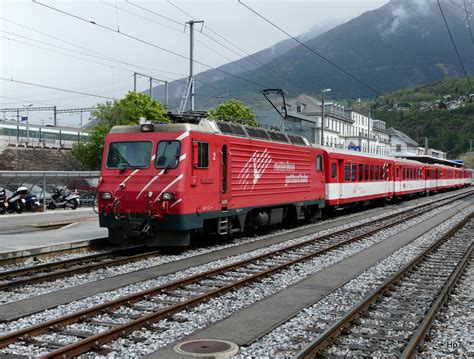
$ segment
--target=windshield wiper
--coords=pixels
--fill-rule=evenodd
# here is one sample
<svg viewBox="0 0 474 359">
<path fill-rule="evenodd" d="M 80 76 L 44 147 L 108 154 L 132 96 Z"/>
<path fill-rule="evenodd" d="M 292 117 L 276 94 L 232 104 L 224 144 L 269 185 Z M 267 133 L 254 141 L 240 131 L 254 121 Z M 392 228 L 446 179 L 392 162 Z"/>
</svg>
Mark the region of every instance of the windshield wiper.
<svg viewBox="0 0 474 359">
<path fill-rule="evenodd" d="M 176 159 L 178 156 L 179 155 L 175 155 L 174 158 L 171 159 L 164 169 L 164 174 L 166 174 L 169 169 L 173 168 L 177 167 L 175 166 L 171 167 L 172 164 L 175 163 Z"/>
<path fill-rule="evenodd" d="M 124 163 L 119 166 L 120 170 L 119 172 L 120 174 L 124 172 L 128 169 L 133 168 L 128 162 L 126 163 Z"/>
</svg>

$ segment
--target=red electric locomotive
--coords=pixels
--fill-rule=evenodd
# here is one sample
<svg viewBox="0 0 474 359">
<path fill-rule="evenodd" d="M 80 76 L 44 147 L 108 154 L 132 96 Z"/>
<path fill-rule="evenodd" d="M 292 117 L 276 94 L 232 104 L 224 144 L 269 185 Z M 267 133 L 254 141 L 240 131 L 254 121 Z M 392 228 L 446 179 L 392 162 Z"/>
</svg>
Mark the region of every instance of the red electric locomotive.
<svg viewBox="0 0 474 359">
<path fill-rule="evenodd" d="M 247 227 L 256 228 L 284 222 L 293 223 L 301 219 L 313 219 L 317 217 L 324 205 L 323 150 L 312 148 L 304 138 L 252 127 L 200 119 L 198 123 L 150 124 L 114 127 L 106 138 L 99 189 L 99 211 L 100 225 L 109 229 L 111 242 L 143 242 L 152 246 L 189 246 L 191 233 L 199 231 L 221 235 L 242 231 Z"/>
</svg>

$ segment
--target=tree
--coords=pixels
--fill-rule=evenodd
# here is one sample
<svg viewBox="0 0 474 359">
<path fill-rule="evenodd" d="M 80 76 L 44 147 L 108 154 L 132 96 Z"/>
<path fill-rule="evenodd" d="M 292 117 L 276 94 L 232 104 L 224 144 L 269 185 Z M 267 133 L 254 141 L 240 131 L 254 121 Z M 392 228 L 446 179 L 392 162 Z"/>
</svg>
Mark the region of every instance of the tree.
<svg viewBox="0 0 474 359">
<path fill-rule="evenodd" d="M 104 104 L 97 104 L 97 110 L 91 114 L 96 118 L 97 124 L 91 130 L 89 136 L 89 141 L 85 143 L 78 143 L 73 146 L 72 152 L 79 161 L 88 168 L 94 170 L 99 169 L 101 164 L 105 137 L 112 127 L 118 125 L 129 125 L 138 124 L 141 117 L 151 121 L 170 122 L 164 115 L 164 107 L 157 101 L 142 93 L 134 93 L 130 92 L 121 100 L 111 102 L 109 101 Z"/>
<path fill-rule="evenodd" d="M 208 111 L 210 118 L 217 119 L 222 121 L 233 122 L 245 125 L 254 126 L 258 126 L 256 121 L 256 117 L 253 111 L 250 107 L 245 106 L 243 102 L 235 99 L 231 99 L 227 101 L 220 104 L 214 109 Z"/>
</svg>

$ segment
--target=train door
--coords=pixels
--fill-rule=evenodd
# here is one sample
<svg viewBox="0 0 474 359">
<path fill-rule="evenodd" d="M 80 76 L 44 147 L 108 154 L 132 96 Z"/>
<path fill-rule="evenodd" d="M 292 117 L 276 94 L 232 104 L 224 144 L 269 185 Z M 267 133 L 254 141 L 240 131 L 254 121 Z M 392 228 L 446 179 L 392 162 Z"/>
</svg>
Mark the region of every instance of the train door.
<svg viewBox="0 0 474 359">
<path fill-rule="evenodd" d="M 402 170 L 400 166 L 396 165 L 394 167 L 394 171 L 393 188 L 393 192 L 399 192 L 401 189 L 401 181 L 400 179 Z"/>
<path fill-rule="evenodd" d="M 221 188 L 220 192 L 220 196 L 221 210 L 223 211 L 227 211 L 228 204 L 229 198 L 229 190 L 230 192 L 229 183 L 228 168 L 229 158 L 228 149 L 225 143 L 221 148 L 221 154 L 220 177 L 220 183 L 221 181 L 220 188 Z"/>
<path fill-rule="evenodd" d="M 216 171 L 217 154 L 215 149 L 211 149 L 211 143 L 205 140 L 193 139 L 193 161 L 191 181 L 191 186 L 195 188 L 196 211 L 199 213 L 210 211 L 216 209 L 218 197 L 215 196 L 218 189 L 215 183 Z"/>
<path fill-rule="evenodd" d="M 342 187 L 340 176 L 340 172 L 338 166 L 338 161 L 335 159 L 331 159 L 329 163 L 329 167 L 330 169 L 327 177 L 329 177 L 328 183 L 326 185 L 326 197 L 332 201 L 336 204 L 339 204 L 340 197 L 343 195 L 341 191 Z"/>
<path fill-rule="evenodd" d="M 346 177 L 345 168 L 345 164 L 343 159 L 339 159 L 338 162 L 338 183 L 339 181 L 338 190 L 338 197 L 340 201 L 343 197 L 344 189 L 344 184 L 346 180 L 345 177 Z"/>
</svg>

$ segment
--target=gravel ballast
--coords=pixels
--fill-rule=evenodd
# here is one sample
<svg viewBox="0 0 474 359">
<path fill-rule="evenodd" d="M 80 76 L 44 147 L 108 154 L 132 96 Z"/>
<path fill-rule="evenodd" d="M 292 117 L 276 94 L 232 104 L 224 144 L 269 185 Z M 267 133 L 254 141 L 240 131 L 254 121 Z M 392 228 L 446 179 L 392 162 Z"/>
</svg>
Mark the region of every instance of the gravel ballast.
<svg viewBox="0 0 474 359">
<path fill-rule="evenodd" d="M 157 323 L 157 327 L 164 330 L 159 334 L 145 330 L 139 331 L 136 335 L 145 339 L 142 343 L 127 339 L 121 339 L 109 345 L 109 348 L 115 356 L 139 356 L 157 349 L 229 315 L 238 310 L 248 306 L 302 279 L 311 274 L 352 254 L 360 251 L 410 226 L 423 221 L 439 212 L 457 204 L 452 204 L 433 211 L 420 217 L 408 224 L 402 224 L 378 234 L 364 241 L 350 245 L 340 250 L 334 251 L 329 255 L 323 256 L 280 273 L 270 279 L 266 279 L 259 283 L 225 295 L 184 313 L 180 313 L 169 320 Z M 253 256 L 269 249 L 260 250 L 184 271 L 178 274 L 164 277 L 159 280 L 145 282 L 131 286 L 112 292 L 102 294 L 83 301 L 73 303 L 10 323 L 3 325 L 2 331 L 11 331 L 41 321 L 46 317 L 52 318 L 88 306 L 92 303 L 97 304 L 105 300 L 109 300 L 134 292 L 171 281 L 187 275 L 218 267 L 241 259 L 245 256 Z M 345 303 L 339 304 L 348 307 L 352 304 L 352 299 L 357 300 L 357 293 L 360 292 L 360 287 L 354 286 L 351 294 L 343 296 Z M 264 344 L 265 355 L 269 354 L 268 350 L 275 347 L 275 343 Z M 257 350 L 250 356 L 261 356 L 263 352 Z M 326 313 L 323 317 L 332 320 L 334 315 Z M 20 348 L 12 346 L 8 351 L 17 352 Z M 29 346 L 27 354 L 32 354 L 36 351 Z M 280 244 L 271 247 L 272 250 L 284 245 Z M 440 226 L 445 228 L 450 225 L 446 223 Z M 369 282 L 374 283 L 374 278 L 370 277 Z M 286 341 L 279 339 L 276 343 L 281 343 Z M 453 221 L 459 216 L 455 216 L 449 223 Z M 372 288 L 369 284 L 367 291 Z M 402 254 L 401 258 L 405 258 Z"/>
</svg>

